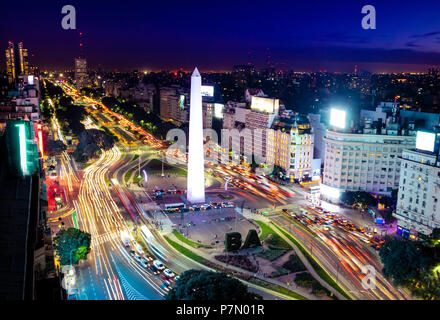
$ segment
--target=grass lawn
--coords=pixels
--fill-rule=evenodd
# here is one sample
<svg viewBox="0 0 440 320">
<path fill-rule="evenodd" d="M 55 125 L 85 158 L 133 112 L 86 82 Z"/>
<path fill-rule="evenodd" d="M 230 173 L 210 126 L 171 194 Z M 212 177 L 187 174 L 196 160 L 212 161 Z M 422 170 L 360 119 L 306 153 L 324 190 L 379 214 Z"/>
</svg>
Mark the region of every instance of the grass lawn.
<svg viewBox="0 0 440 320">
<path fill-rule="evenodd" d="M 262 232 L 259 238 L 260 238 L 260 241 L 264 241 L 267 237 L 270 234 L 274 234 L 274 231 L 266 224 L 260 221 L 256 221 L 258 220 L 254 221 L 260 226 Z"/>
<path fill-rule="evenodd" d="M 132 162 L 138 159 L 139 155 L 137 154 L 136 153 L 130 162 Z"/>
<path fill-rule="evenodd" d="M 133 178 L 133 182 L 136 183 L 138 183 L 144 179 L 142 172 L 140 178 L 138 174 L 137 175 L 138 168 L 134 168 L 136 169 L 136 172 Z M 142 170 L 143 166 L 150 160 L 145 160 L 147 161 L 142 162 L 140 166 Z"/>
<path fill-rule="evenodd" d="M 257 254 L 257 256 L 270 261 L 274 261 L 285 253 L 286 253 L 286 250 L 278 249 L 274 249 L 276 250 L 268 249 L 270 250 L 265 250 Z"/>
<path fill-rule="evenodd" d="M 162 163 L 161 161 L 157 159 L 153 159 L 147 164 L 145 168 L 149 173 L 154 174 L 161 174 L 162 170 Z M 164 170 L 164 174 L 174 174 L 178 175 L 185 176 L 187 175 L 187 171 L 185 169 L 167 164 L 168 163 L 164 163 L 163 166 Z"/>
<path fill-rule="evenodd" d="M 299 242 L 292 236 L 277 226 L 276 228 L 283 234 L 291 241 L 295 244 L 304 255 L 309 262 L 320 277 L 345 297 L 350 300 L 352 300 L 351 296 L 343 289 L 339 286 L 337 282 L 326 272 Z"/>
<path fill-rule="evenodd" d="M 289 244 L 285 241 L 270 227 L 266 224 L 260 221 L 254 221 L 257 222 L 260 227 L 262 231 L 260 238 L 261 241 L 266 240 L 265 242 L 267 243 L 270 249 L 275 250 L 279 249 L 282 250 L 290 250 L 292 249 Z M 268 236 L 271 235 L 270 237 Z"/>
<path fill-rule="evenodd" d="M 125 175 L 124 178 L 125 183 L 127 183 L 129 180 L 135 168 L 131 168 L 133 169 L 128 170 Z"/>
<path fill-rule="evenodd" d="M 283 294 L 291 297 L 298 300 L 308 300 L 308 299 L 282 286 L 269 283 L 263 281 L 258 279 L 253 278 L 248 281 L 259 286 L 265 287 L 272 290 Z"/>
<path fill-rule="evenodd" d="M 173 234 L 181 241 L 195 248 L 203 247 L 208 248 L 213 248 L 210 246 L 205 244 L 192 241 L 186 238 L 180 234 L 177 230 L 173 230 Z"/>
<path fill-rule="evenodd" d="M 168 243 L 172 246 L 178 251 L 189 258 L 202 264 L 205 259 L 204 258 L 199 256 L 188 249 L 184 247 L 170 239 L 166 236 L 163 237 L 168 241 Z"/>
</svg>

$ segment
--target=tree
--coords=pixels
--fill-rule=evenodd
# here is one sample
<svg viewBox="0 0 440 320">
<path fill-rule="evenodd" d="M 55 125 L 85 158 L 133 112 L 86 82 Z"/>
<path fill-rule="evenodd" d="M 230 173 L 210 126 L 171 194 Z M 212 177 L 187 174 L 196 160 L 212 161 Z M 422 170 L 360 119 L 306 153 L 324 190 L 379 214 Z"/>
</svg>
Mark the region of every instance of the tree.
<svg viewBox="0 0 440 320">
<path fill-rule="evenodd" d="M 385 276 L 386 277 L 393 280 L 396 285 L 411 286 L 423 278 L 423 274 L 428 271 L 432 261 L 428 252 L 421 242 L 388 238 L 380 250 L 379 254 L 384 266 L 382 271 Z"/>
<path fill-rule="evenodd" d="M 418 282 L 412 292 L 414 296 L 421 298 L 425 300 L 440 300 L 440 280 L 437 276 L 428 274 L 419 282 Z"/>
<path fill-rule="evenodd" d="M 235 278 L 231 277 L 224 273 L 215 272 L 200 270 L 192 270 L 184 271 L 176 282 L 176 286 L 165 296 L 165 300 L 212 300 L 216 301 L 221 300 L 263 300 L 260 296 L 254 293 L 248 292 L 248 287 Z"/>
<path fill-rule="evenodd" d="M 378 202 L 378 200 L 369 193 L 364 191 L 355 192 L 351 192 L 349 191 L 344 193 L 343 193 L 341 197 L 341 201 L 346 205 L 356 207 L 359 209 L 365 209 L 369 207 L 370 206 L 377 206 Z"/>
<path fill-rule="evenodd" d="M 63 230 L 59 231 L 53 241 L 55 250 L 59 257 L 61 265 L 77 265 L 80 259 L 87 260 L 87 255 L 90 251 L 91 235 L 88 233 L 75 228 L 68 228 L 67 230 Z"/>
<path fill-rule="evenodd" d="M 111 135 L 102 130 L 94 129 L 88 129 L 81 133 L 79 137 L 79 143 L 76 148 L 73 154 L 74 159 L 79 162 L 83 162 L 94 156 L 97 152 L 102 149 L 107 150 L 113 148 L 115 140 Z"/>
</svg>

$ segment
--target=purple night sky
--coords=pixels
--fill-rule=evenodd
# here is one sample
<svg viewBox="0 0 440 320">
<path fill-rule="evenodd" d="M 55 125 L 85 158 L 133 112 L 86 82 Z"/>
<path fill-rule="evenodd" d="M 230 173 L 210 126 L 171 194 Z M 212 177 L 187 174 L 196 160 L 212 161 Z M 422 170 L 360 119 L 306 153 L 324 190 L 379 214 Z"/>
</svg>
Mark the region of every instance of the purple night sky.
<svg viewBox="0 0 440 320">
<path fill-rule="evenodd" d="M 438 18 L 440 10 L 440 1 L 359 1 L 355 0 L 317 1 L 210 1 L 105 1 L 23 1 L 1 1 L 0 42 L 3 51 L 0 57 L 1 69 L 4 69 L 4 49 L 9 41 L 22 41 L 32 54 L 31 63 L 38 65 L 43 69 L 72 69 L 74 57 L 79 54 L 79 31 L 84 33 L 85 54 L 91 68 L 127 70 L 192 69 L 196 64 L 202 71 L 231 70 L 234 64 L 245 64 L 250 62 L 259 67 L 265 65 L 267 48 L 277 69 L 292 69 L 296 71 L 316 71 L 321 70 L 351 72 L 357 63 L 359 70 L 365 69 L 374 72 L 425 71 L 429 66 L 440 65 L 440 24 Z M 363 30 L 361 26 L 361 7 L 367 4 L 375 5 L 377 13 L 377 30 Z M 77 30 L 62 30 L 61 25 L 61 7 L 68 4 L 75 5 L 77 16 Z"/>
</svg>

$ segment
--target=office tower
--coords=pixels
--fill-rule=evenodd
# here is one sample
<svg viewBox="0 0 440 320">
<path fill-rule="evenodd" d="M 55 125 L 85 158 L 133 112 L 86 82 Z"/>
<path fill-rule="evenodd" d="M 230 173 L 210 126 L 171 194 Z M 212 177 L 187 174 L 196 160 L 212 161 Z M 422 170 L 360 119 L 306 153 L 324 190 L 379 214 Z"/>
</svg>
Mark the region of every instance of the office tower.
<svg viewBox="0 0 440 320">
<path fill-rule="evenodd" d="M 327 130 L 324 140 L 325 146 L 324 168 L 322 189 L 321 193 L 324 195 L 328 194 L 336 200 L 341 192 L 352 191 L 361 191 L 372 192 L 380 194 L 391 194 L 391 191 L 398 188 L 400 176 L 400 158 L 404 149 L 409 148 L 413 148 L 415 143 L 415 136 L 405 134 L 399 135 L 390 134 L 364 133 L 357 134 L 353 133 L 338 132 Z"/>
<path fill-rule="evenodd" d="M 8 77 L 8 82 L 11 84 L 16 83 L 20 75 L 28 75 L 28 54 L 27 49 L 23 49 L 23 43 L 14 44 L 13 42 L 9 42 L 6 51 L 6 69 Z"/>
<path fill-rule="evenodd" d="M 177 85 L 175 85 L 168 87 L 160 87 L 160 116 L 163 120 L 172 122 L 178 126 L 188 122 L 188 92 L 184 90 L 184 89 Z"/>
<path fill-rule="evenodd" d="M 400 180 L 397 199 L 396 212 L 392 215 L 398 220 L 398 228 L 397 233 L 406 238 L 417 238 L 419 234 L 430 235 L 434 228 L 440 228 L 440 163 L 438 155 L 440 136 L 439 134 L 424 132 L 417 132 L 416 148 L 404 150 L 401 159 Z"/>
<path fill-rule="evenodd" d="M 87 66 L 87 62 L 85 58 L 75 58 L 75 81 L 77 89 L 80 90 L 86 86 L 87 86 L 88 82 Z"/>
<path fill-rule="evenodd" d="M 187 188 L 187 199 L 192 203 L 200 203 L 205 201 L 204 169 L 203 135 L 202 101 L 201 88 L 201 77 L 199 72 L 196 67 L 191 78 L 190 116 L 189 129 L 188 161 Z"/>
<path fill-rule="evenodd" d="M 268 157 L 267 162 L 278 166 L 284 170 L 286 177 L 293 182 L 295 179 L 312 178 L 312 165 L 314 142 L 313 134 L 310 124 L 305 122 L 298 123 L 296 119 L 297 115 L 295 114 L 287 118 L 282 118 L 275 120 L 267 137 L 267 141 Z"/>
</svg>

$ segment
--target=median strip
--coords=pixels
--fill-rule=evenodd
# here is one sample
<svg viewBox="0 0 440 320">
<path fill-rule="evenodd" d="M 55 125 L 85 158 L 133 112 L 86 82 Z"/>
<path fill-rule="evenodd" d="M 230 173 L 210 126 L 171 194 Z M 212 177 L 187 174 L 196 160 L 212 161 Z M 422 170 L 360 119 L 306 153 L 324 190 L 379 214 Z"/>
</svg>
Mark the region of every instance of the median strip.
<svg viewBox="0 0 440 320">
<path fill-rule="evenodd" d="M 340 293 L 347 299 L 352 300 L 352 297 L 342 288 L 338 284 L 325 270 L 296 239 L 291 235 L 286 232 L 276 225 L 273 225 L 284 235 L 298 247 L 298 248 L 304 255 L 319 276 L 331 286 Z"/>
</svg>

